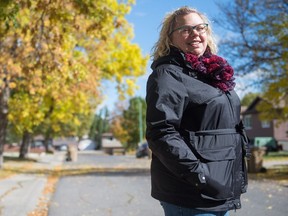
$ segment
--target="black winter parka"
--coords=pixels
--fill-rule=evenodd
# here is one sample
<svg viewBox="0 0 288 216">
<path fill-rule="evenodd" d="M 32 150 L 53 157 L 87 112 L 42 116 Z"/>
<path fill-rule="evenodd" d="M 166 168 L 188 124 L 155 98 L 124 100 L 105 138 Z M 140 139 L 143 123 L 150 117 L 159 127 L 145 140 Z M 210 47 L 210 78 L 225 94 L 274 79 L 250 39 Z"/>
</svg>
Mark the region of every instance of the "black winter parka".
<svg viewBox="0 0 288 216">
<path fill-rule="evenodd" d="M 240 101 L 235 91 L 224 92 L 206 83 L 206 81 L 197 79 L 197 75 L 184 60 L 184 54 L 172 48 L 170 55 L 160 58 L 152 63 L 153 72 L 148 78 L 146 99 L 147 107 L 146 121 L 147 125 L 146 136 L 149 146 L 152 151 L 151 173 L 152 187 L 152 197 L 162 201 L 185 207 L 214 211 L 226 211 L 232 209 L 237 209 L 241 207 L 240 194 L 246 192 L 247 184 L 246 168 L 244 159 L 247 143 L 247 138 L 240 122 Z"/>
</svg>

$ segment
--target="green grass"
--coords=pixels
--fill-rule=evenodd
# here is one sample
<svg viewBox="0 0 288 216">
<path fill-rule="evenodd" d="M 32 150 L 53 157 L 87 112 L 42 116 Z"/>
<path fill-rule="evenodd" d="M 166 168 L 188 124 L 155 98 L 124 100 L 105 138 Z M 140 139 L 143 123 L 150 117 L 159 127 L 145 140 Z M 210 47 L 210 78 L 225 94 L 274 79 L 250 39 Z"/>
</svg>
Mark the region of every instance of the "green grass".
<svg viewBox="0 0 288 216">
<path fill-rule="evenodd" d="M 281 151 L 277 152 L 270 152 L 266 155 L 264 155 L 263 159 L 266 160 L 288 160 L 288 151 Z"/>
<path fill-rule="evenodd" d="M 287 184 L 288 180 L 288 165 L 286 164 L 282 164 L 284 165 L 279 165 L 272 167 L 274 168 L 263 169 L 261 172 L 257 173 L 249 173 L 249 177 L 252 179 L 260 180 L 263 179 L 275 180 Z M 266 155 L 263 156 L 263 161 L 275 161 L 279 162 L 284 161 L 288 161 L 288 151 L 281 151 L 277 152 L 270 152 Z"/>
<path fill-rule="evenodd" d="M 7 162 L 37 162 L 37 160 L 29 158 L 25 158 L 23 159 L 18 157 L 8 156 L 4 156 L 3 159 L 4 159 L 4 163 Z"/>
<path fill-rule="evenodd" d="M 278 181 L 287 184 L 288 182 L 288 165 L 282 165 L 276 167 L 278 168 L 268 169 L 264 172 L 254 173 L 249 173 L 248 176 L 252 179 L 258 180 L 262 180 L 265 179 Z"/>
</svg>

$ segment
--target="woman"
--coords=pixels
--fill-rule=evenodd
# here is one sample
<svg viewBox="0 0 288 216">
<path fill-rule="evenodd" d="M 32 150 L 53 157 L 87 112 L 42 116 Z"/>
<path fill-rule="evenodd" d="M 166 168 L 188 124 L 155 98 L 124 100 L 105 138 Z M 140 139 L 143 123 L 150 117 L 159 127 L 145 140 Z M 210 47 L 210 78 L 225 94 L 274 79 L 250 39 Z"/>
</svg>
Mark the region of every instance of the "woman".
<svg viewBox="0 0 288 216">
<path fill-rule="evenodd" d="M 182 7 L 168 15 L 164 20 L 159 39 L 154 48 L 152 67 L 153 71 L 148 80 L 146 100 L 147 104 L 147 127 L 146 136 L 149 146 L 152 151 L 151 173 L 152 183 L 152 196 L 160 201 L 166 216 L 187 215 L 227 216 L 229 210 L 241 208 L 240 195 L 246 191 L 247 185 L 246 169 L 244 159 L 247 143 L 247 138 L 243 130 L 243 126 L 240 122 L 240 101 L 233 89 L 235 85 L 233 75 L 233 70 L 226 60 L 216 55 L 216 47 L 208 19 L 197 10 L 186 7 Z"/>
</svg>

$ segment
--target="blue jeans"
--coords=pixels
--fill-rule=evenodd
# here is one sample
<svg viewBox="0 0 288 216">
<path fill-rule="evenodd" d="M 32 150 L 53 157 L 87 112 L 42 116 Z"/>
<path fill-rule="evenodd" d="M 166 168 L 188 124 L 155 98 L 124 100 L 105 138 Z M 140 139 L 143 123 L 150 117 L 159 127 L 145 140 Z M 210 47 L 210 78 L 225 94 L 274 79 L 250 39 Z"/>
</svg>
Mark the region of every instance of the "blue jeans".
<svg viewBox="0 0 288 216">
<path fill-rule="evenodd" d="M 217 212 L 206 211 L 189 208 L 187 208 L 175 205 L 166 202 L 162 202 L 162 201 L 160 202 L 164 210 L 165 214 L 165 216 L 229 216 L 229 211 Z"/>
</svg>

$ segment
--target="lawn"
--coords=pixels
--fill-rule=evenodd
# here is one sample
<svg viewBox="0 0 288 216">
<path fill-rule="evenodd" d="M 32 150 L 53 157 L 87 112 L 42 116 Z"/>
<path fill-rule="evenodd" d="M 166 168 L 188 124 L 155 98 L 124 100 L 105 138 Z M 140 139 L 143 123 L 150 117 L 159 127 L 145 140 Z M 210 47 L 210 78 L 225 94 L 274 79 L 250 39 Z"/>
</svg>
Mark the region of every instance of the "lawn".
<svg viewBox="0 0 288 216">
<path fill-rule="evenodd" d="M 263 159 L 268 161 L 273 160 L 278 160 L 276 161 L 283 160 L 287 160 L 288 162 L 288 151 L 280 151 L 278 152 L 270 152 L 266 155 L 264 155 Z"/>
</svg>

